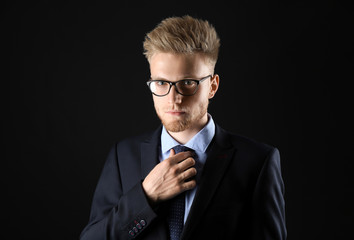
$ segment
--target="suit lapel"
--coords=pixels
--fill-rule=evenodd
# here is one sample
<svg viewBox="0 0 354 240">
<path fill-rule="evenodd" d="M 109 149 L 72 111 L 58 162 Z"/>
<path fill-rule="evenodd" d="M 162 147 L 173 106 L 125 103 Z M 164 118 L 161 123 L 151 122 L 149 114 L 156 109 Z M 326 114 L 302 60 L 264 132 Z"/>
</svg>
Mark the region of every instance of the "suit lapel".
<svg viewBox="0 0 354 240">
<path fill-rule="evenodd" d="M 184 229 L 182 233 L 182 239 L 188 239 L 188 237 L 192 232 L 194 227 L 198 224 L 198 220 L 206 210 L 216 190 L 219 185 L 222 178 L 236 150 L 236 149 L 227 138 L 227 133 L 216 124 L 216 133 L 214 139 L 211 144 L 209 154 L 203 170 L 201 180 L 186 223 Z"/>
<path fill-rule="evenodd" d="M 160 127 L 148 138 L 144 141 L 141 144 L 141 179 L 145 179 L 146 177 L 150 172 L 159 162 L 159 153 L 160 147 L 161 131 L 162 127 Z M 156 235 L 154 235 L 154 239 L 159 239 L 163 240 L 168 239 L 168 230 L 166 227 L 166 223 L 164 219 L 162 218 L 158 218 L 155 223 L 155 228 Z"/>
<path fill-rule="evenodd" d="M 149 173 L 159 162 L 159 146 L 161 134 L 161 129 L 163 128 L 159 127 L 148 139 L 141 143 L 141 175 L 142 179 L 146 179 L 145 178 Z"/>
</svg>

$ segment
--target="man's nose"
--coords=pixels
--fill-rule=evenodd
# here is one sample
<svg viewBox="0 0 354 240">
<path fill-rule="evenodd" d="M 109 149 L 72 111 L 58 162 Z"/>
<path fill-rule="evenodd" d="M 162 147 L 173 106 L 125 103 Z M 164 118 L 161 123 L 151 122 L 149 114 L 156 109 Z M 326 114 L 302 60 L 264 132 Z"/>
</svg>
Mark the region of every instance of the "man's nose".
<svg viewBox="0 0 354 240">
<path fill-rule="evenodd" d="M 181 103 L 181 101 L 182 95 L 177 92 L 176 87 L 177 86 L 172 86 L 168 95 L 167 94 L 168 100 L 168 102 L 171 103 Z"/>
</svg>

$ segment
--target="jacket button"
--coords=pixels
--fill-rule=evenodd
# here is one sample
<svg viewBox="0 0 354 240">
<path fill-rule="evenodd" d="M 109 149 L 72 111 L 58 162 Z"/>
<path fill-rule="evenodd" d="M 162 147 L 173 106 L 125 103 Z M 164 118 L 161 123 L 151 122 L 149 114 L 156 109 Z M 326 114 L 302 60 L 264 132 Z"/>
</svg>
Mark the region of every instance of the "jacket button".
<svg viewBox="0 0 354 240">
<path fill-rule="evenodd" d="M 141 224 L 138 223 L 136 226 L 140 231 L 142 228 Z"/>
<path fill-rule="evenodd" d="M 146 224 L 146 221 L 145 220 L 141 220 L 140 223 L 143 228 Z"/>
<path fill-rule="evenodd" d="M 133 231 L 136 233 L 138 233 L 138 229 L 135 227 L 133 227 Z"/>
<path fill-rule="evenodd" d="M 133 237 L 135 236 L 135 232 L 131 230 L 130 229 L 129 234 L 132 238 Z"/>
</svg>

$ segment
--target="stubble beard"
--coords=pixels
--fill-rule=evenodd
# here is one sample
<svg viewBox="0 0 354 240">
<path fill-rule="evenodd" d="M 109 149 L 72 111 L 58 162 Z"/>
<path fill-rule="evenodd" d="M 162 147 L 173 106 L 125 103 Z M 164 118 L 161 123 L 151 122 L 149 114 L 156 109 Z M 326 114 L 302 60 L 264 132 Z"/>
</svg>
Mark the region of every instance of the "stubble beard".
<svg viewBox="0 0 354 240">
<path fill-rule="evenodd" d="M 181 120 L 179 120 L 169 121 L 163 118 L 157 109 L 156 108 L 156 112 L 163 125 L 166 129 L 167 131 L 172 132 L 181 132 L 186 130 L 190 128 L 201 119 L 204 117 L 207 112 L 208 106 L 208 102 L 206 103 L 200 103 L 199 110 L 199 112 L 194 116 L 189 113 L 186 113 Z"/>
</svg>

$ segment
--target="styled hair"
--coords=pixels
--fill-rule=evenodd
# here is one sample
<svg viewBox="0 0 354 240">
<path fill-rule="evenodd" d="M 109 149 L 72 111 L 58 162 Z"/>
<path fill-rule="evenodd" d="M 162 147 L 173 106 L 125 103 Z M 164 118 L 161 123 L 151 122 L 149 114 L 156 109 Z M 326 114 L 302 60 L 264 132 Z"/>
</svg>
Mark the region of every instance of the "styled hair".
<svg viewBox="0 0 354 240">
<path fill-rule="evenodd" d="M 151 57 L 155 54 L 161 52 L 165 53 L 188 54 L 203 53 L 212 65 L 214 68 L 217 61 L 220 44 L 220 40 L 214 27 L 207 21 L 194 18 L 187 15 L 182 17 L 172 17 L 162 20 L 151 32 L 147 33 L 143 44 L 144 50 L 144 54 L 148 61 L 150 62 Z"/>
</svg>

